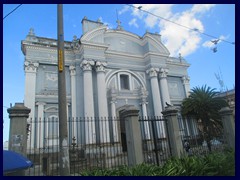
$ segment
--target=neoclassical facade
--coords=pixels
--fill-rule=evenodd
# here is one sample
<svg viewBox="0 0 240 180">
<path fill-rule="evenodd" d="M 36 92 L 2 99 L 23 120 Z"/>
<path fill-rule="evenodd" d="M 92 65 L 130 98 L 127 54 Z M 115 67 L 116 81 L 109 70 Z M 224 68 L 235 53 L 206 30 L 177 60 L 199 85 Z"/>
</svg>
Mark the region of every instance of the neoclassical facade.
<svg viewBox="0 0 240 180">
<path fill-rule="evenodd" d="M 66 90 L 67 98 L 67 113 L 69 118 L 84 117 L 117 117 L 119 110 L 126 104 L 133 105 L 139 109 L 140 116 L 162 116 L 161 112 L 163 111 L 167 103 L 178 106 L 180 106 L 182 99 L 187 97 L 190 90 L 189 81 L 187 70 L 190 65 L 181 57 L 170 57 L 170 53 L 161 41 L 161 35 L 147 32 L 141 37 L 133 33 L 124 30 L 120 25 L 115 29 L 110 29 L 100 21 L 92 21 L 85 18 L 82 21 L 83 35 L 78 39 L 75 35 L 71 42 L 65 41 Z M 25 57 L 24 63 L 25 77 L 25 93 L 24 102 L 26 107 L 31 108 L 30 118 L 35 118 L 40 119 L 54 117 L 58 117 L 58 101 L 57 40 L 36 36 L 32 28 L 24 41 L 22 41 L 22 51 Z M 72 136 L 78 136 L 79 127 L 73 124 L 70 131 L 74 132 Z M 109 135 L 100 138 L 107 142 L 109 141 Z M 106 132 L 111 127 L 104 125 Z M 118 134 L 114 135 L 115 141 L 118 140 Z M 94 143 L 94 139 L 90 139 L 88 143 Z M 42 142 L 35 142 L 41 146 Z M 95 129 L 93 129 L 91 133 L 95 133 Z M 35 130 L 42 131 L 35 127 Z M 45 134 L 50 133 L 46 131 Z"/>
</svg>

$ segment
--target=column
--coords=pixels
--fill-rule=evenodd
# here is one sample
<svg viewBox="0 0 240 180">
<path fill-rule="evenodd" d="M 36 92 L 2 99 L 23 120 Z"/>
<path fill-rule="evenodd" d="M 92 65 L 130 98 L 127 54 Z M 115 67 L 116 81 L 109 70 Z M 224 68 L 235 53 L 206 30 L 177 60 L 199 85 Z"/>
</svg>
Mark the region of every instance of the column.
<svg viewBox="0 0 240 180">
<path fill-rule="evenodd" d="M 146 119 L 147 119 L 148 116 L 147 111 L 147 103 L 148 105 L 147 99 L 148 93 L 146 89 L 142 87 L 140 91 L 141 101 L 140 105 L 142 106 L 142 112 L 143 120 Z M 144 138 L 146 139 L 150 139 L 150 134 L 148 121 L 143 121 L 144 130 Z"/>
<path fill-rule="evenodd" d="M 235 149 L 235 122 L 233 116 L 233 109 L 232 111 L 229 107 L 225 107 L 223 108 L 218 112 L 220 113 L 223 126 L 224 131 L 224 135 L 226 139 L 229 146 L 233 149 Z"/>
<path fill-rule="evenodd" d="M 71 124 L 70 123 L 69 108 L 69 107 L 71 104 L 67 102 L 66 105 L 66 110 L 67 120 L 67 124 L 68 138 L 69 138 L 68 142 L 71 142 L 72 141 L 72 137 L 71 137 L 70 133 L 72 133 L 72 130 L 70 126 Z"/>
<path fill-rule="evenodd" d="M 36 82 L 36 77 L 37 69 L 39 65 L 38 63 L 34 63 L 29 61 L 25 61 L 24 65 L 25 77 L 25 89 L 24 102 L 24 106 L 25 106 L 31 109 L 31 112 L 30 112 L 28 121 L 32 120 L 33 122 L 35 118 L 35 100 Z M 31 137 L 34 138 L 35 134 L 35 123 L 31 123 L 32 127 L 31 128 Z M 34 141 L 31 141 L 31 147 L 34 147 Z"/>
<path fill-rule="evenodd" d="M 145 72 L 149 73 L 151 86 L 152 96 L 154 112 L 154 116 L 159 117 L 157 118 L 161 117 L 162 108 L 161 103 L 160 93 L 159 88 L 157 77 L 157 72 L 158 74 L 159 70 L 158 68 L 151 68 Z M 158 137 L 165 137 L 165 130 L 164 125 L 162 121 L 157 121 L 156 127 L 157 125 L 157 131 Z"/>
<path fill-rule="evenodd" d="M 121 114 L 120 116 L 124 118 L 124 121 L 126 130 L 127 150 L 128 161 L 128 165 L 132 167 L 133 166 L 143 163 L 143 159 L 142 144 L 141 132 L 139 123 L 139 119 L 138 114 L 139 110 L 138 110 L 132 105 L 125 105 L 125 106 L 124 110 L 120 112 Z"/>
<path fill-rule="evenodd" d="M 185 92 L 186 97 L 188 97 L 190 94 L 190 83 L 189 85 L 190 77 L 188 76 L 183 76 L 182 79 Z"/>
<path fill-rule="evenodd" d="M 85 130 L 86 142 L 87 144 L 91 144 L 96 142 L 96 135 L 94 117 L 94 110 L 93 91 L 92 72 L 92 66 L 95 64 L 94 61 L 90 60 L 83 60 L 80 66 L 83 70 L 83 80 L 84 106 L 85 125 Z"/>
<path fill-rule="evenodd" d="M 44 132 L 44 127 L 46 120 L 44 118 L 44 106 L 47 104 L 43 102 L 37 102 L 36 105 L 38 106 L 38 110 L 37 129 L 38 129 L 37 136 L 36 141 L 37 139 L 37 146 L 38 148 L 42 148 L 43 147 L 44 137 L 45 137 Z"/>
<path fill-rule="evenodd" d="M 181 155 L 183 152 L 183 148 L 181 136 L 180 132 L 179 125 L 177 117 L 178 111 L 177 107 L 171 106 L 170 107 L 166 107 L 164 111 L 161 113 L 163 114 L 165 119 L 167 119 L 168 136 L 169 138 L 168 140 L 170 144 L 171 150 L 172 155 L 176 157 L 181 157 Z"/>
<path fill-rule="evenodd" d="M 26 132 L 27 124 L 27 119 L 31 110 L 23 105 L 23 103 L 15 103 L 15 106 L 7 109 L 7 111 L 9 114 L 10 122 L 9 141 L 9 150 L 14 151 L 21 154 L 26 157 L 27 155 L 27 130 Z M 9 175 L 15 176 L 17 175 L 19 176 L 23 176 L 25 175 L 25 171 L 23 170 L 18 170 L 20 171 L 13 172 Z"/>
<path fill-rule="evenodd" d="M 104 62 L 97 61 L 96 63 L 97 81 L 98 103 L 98 113 L 99 117 L 100 133 L 100 141 L 103 142 L 108 142 L 110 141 L 109 132 L 108 112 L 107 100 L 106 91 L 105 72 L 105 68 L 107 64 L 108 63 Z"/>
<path fill-rule="evenodd" d="M 160 82 L 161 95 L 162 99 L 163 109 L 165 109 L 166 103 L 171 104 L 169 93 L 168 87 L 167 80 L 168 69 L 165 69 L 161 68 L 160 71 L 159 77 L 160 79 L 159 84 Z"/>
<path fill-rule="evenodd" d="M 111 90 L 111 102 L 110 100 L 111 106 L 111 110 L 112 126 L 112 130 L 113 130 L 112 134 L 113 136 L 113 140 L 114 142 L 118 142 L 119 141 L 119 137 L 118 133 L 120 132 L 118 132 L 117 121 L 116 111 L 117 95 L 116 90 L 117 89 L 113 88 Z"/>
<path fill-rule="evenodd" d="M 77 137 L 77 130 L 76 117 L 77 119 L 76 114 L 76 67 L 72 65 L 70 66 L 69 66 L 71 81 L 71 104 L 72 120 L 72 125 L 71 123 L 72 129 L 72 137 L 78 138 Z"/>
</svg>

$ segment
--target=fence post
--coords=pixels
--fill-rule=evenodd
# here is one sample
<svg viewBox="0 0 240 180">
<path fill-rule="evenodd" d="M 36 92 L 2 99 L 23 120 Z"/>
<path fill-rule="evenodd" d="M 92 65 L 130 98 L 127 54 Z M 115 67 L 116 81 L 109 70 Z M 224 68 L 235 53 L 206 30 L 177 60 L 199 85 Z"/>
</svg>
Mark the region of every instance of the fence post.
<svg viewBox="0 0 240 180">
<path fill-rule="evenodd" d="M 165 119 L 167 119 L 167 126 L 169 134 L 169 140 L 171 151 L 173 156 L 178 157 L 180 157 L 182 152 L 183 152 L 183 147 L 180 132 L 177 116 L 178 111 L 177 107 L 171 106 L 167 107 L 166 107 L 164 111 L 162 113 Z"/>
<path fill-rule="evenodd" d="M 21 154 L 26 157 L 27 155 L 27 119 L 31 110 L 29 108 L 25 107 L 23 103 L 15 103 L 15 106 L 7 109 L 8 114 L 9 112 L 10 123 L 9 142 L 9 150 L 11 150 Z M 13 175 L 24 175 L 24 171 L 19 171 L 15 173 L 10 174 Z"/>
<path fill-rule="evenodd" d="M 126 134 L 127 146 L 128 158 L 128 162 L 129 166 L 135 166 L 135 165 L 143 163 L 142 141 L 141 136 L 140 126 L 139 122 L 139 118 L 138 114 L 139 110 L 138 110 L 132 105 L 125 105 L 125 109 L 120 112 L 120 117 L 122 117 L 123 118 L 125 122 Z"/>
<path fill-rule="evenodd" d="M 233 117 L 233 109 L 232 111 L 229 107 L 225 107 L 223 108 L 222 108 L 219 112 L 221 116 L 224 130 L 224 134 L 226 138 L 228 144 L 231 148 L 235 149 L 235 123 Z"/>
</svg>

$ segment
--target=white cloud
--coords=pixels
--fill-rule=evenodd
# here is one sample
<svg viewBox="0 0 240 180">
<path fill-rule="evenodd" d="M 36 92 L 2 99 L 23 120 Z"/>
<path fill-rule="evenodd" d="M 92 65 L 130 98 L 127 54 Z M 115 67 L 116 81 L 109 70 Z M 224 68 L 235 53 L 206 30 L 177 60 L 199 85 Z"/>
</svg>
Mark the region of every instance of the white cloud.
<svg viewBox="0 0 240 180">
<path fill-rule="evenodd" d="M 215 6 L 215 4 L 195 4 L 195 6 L 194 4 L 191 10 L 191 11 L 193 14 L 200 13 L 201 13 L 201 14 L 206 12 L 210 10 L 211 8 Z"/>
<path fill-rule="evenodd" d="M 184 57 L 194 52 L 199 47 L 201 39 L 201 35 L 199 33 L 180 26 L 163 19 L 167 19 L 171 21 L 189 28 L 193 29 L 197 29 L 202 32 L 204 32 L 204 27 L 201 21 L 196 16 L 200 14 L 203 15 L 216 5 L 210 4 L 198 4 L 191 6 L 193 7 L 182 12 L 173 13 L 172 8 L 174 6 L 180 6 L 182 5 L 163 4 L 159 5 L 155 4 L 134 4 L 135 8 L 136 7 L 142 6 L 142 10 L 145 10 L 154 14 L 162 18 L 157 18 L 149 14 L 143 12 L 137 9 L 132 9 L 132 15 L 136 18 L 140 19 L 145 23 L 146 27 L 151 29 L 155 27 L 159 28 L 160 33 L 162 36 L 162 40 L 164 44 L 169 50 L 172 56 L 177 56 L 180 52 Z"/>
<path fill-rule="evenodd" d="M 172 6 L 174 6 L 171 4 L 135 4 L 132 6 L 138 7 L 142 6 L 142 8 L 140 9 L 145 10 L 143 11 L 137 9 L 136 8 L 132 9 L 132 15 L 144 21 L 147 28 L 148 27 L 153 28 L 156 24 L 157 26 L 158 18 L 156 17 L 148 14 L 147 15 L 145 11 L 148 11 L 158 16 L 165 18 L 167 18 L 171 16 L 171 11 L 170 11 Z"/>
<path fill-rule="evenodd" d="M 118 12 L 119 16 L 120 15 L 126 12 L 130 9 L 129 6 L 126 5 L 123 7 L 124 8 L 119 11 Z"/>
<path fill-rule="evenodd" d="M 175 56 L 179 54 L 181 52 L 182 56 L 186 56 L 190 54 L 196 50 L 199 44 L 201 39 L 199 33 L 190 30 L 172 23 L 166 21 L 162 21 L 160 25 L 160 29 L 161 29 L 160 33 L 165 44 L 171 53 L 171 55 Z M 194 17 L 194 15 L 189 12 L 184 12 L 180 14 L 177 14 L 171 18 L 171 21 L 174 21 L 175 23 L 183 25 L 187 27 L 197 28 L 199 31 L 203 31 L 203 26 L 201 22 Z"/>
<path fill-rule="evenodd" d="M 158 18 L 157 17 L 153 17 L 150 15 L 149 15 L 145 18 L 145 22 L 147 26 L 148 27 L 153 28 L 157 23 L 158 22 Z"/>
<path fill-rule="evenodd" d="M 137 29 L 139 26 L 136 21 L 138 20 L 135 18 L 134 18 L 128 23 L 131 27 L 132 25 L 135 26 Z"/>
</svg>

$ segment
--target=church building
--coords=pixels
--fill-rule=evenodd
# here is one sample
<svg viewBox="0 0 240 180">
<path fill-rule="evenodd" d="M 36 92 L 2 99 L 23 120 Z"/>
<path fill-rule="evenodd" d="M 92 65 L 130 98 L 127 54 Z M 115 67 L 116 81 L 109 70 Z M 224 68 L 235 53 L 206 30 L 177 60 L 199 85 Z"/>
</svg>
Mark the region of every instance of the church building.
<svg viewBox="0 0 240 180">
<path fill-rule="evenodd" d="M 84 17 L 82 21 L 82 37 L 73 36 L 73 41 L 64 41 L 65 61 L 66 89 L 67 103 L 66 107 L 68 117 L 73 119 L 80 118 L 91 118 L 98 117 L 99 121 L 103 118 L 114 118 L 119 116 L 119 113 L 124 105 L 134 105 L 139 111 L 139 116 L 146 117 L 156 116 L 160 117 L 167 104 L 176 106 L 180 106 L 183 99 L 188 96 L 190 89 L 188 72 L 187 71 L 190 65 L 181 56 L 177 57 L 171 57 L 169 51 L 163 44 L 161 40 L 161 34 L 146 32 L 142 37 L 131 32 L 124 30 L 119 21 L 116 29 L 110 29 L 100 21 L 92 21 Z M 57 39 L 53 39 L 35 36 L 34 30 L 30 29 L 26 39 L 21 42 L 22 51 L 25 57 L 24 61 L 25 81 L 25 91 L 24 102 L 25 106 L 31 109 L 30 115 L 29 119 L 41 119 L 58 118 L 58 70 L 57 47 Z M 94 121 L 81 127 L 74 122 L 69 125 L 69 131 L 72 137 L 80 137 L 79 130 L 88 126 L 93 127 L 90 133 L 96 134 L 97 130 Z M 119 135 L 115 130 L 113 135 L 100 135 L 101 141 L 106 142 L 111 141 L 111 136 L 113 141 L 118 141 Z M 118 124 L 112 123 L 103 125 L 100 121 L 99 125 L 104 132 L 109 132 L 111 128 L 117 128 Z M 46 137 L 51 135 L 51 131 L 47 131 L 46 127 L 40 128 L 36 125 L 31 133 L 35 133 L 41 131 Z M 95 138 L 86 138 L 85 143 L 95 143 Z M 40 142 L 35 142 L 36 145 L 42 147 L 44 142 L 36 138 Z M 188 124 L 181 122 L 187 129 L 191 129 Z"/>
</svg>

